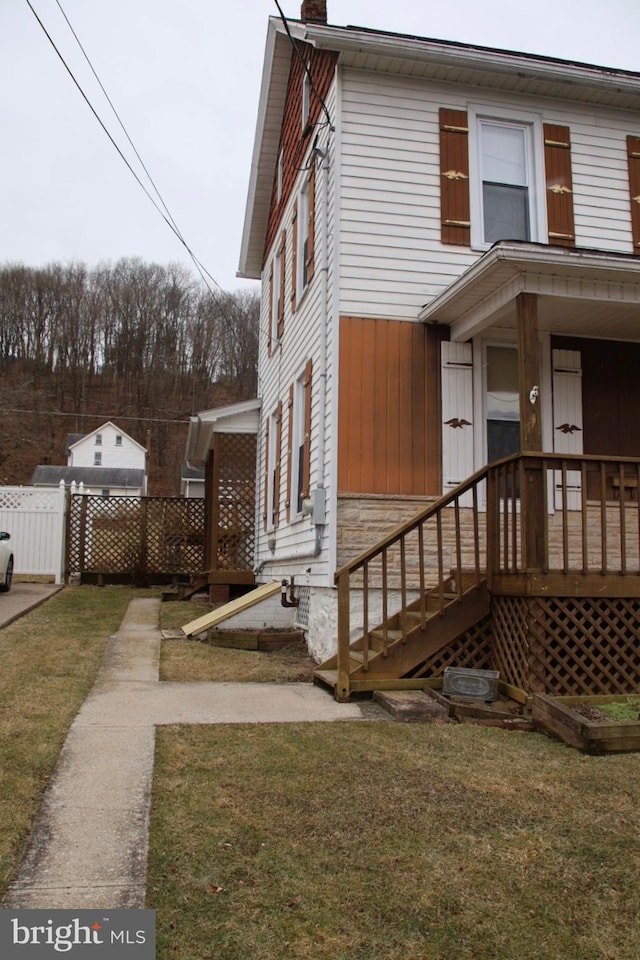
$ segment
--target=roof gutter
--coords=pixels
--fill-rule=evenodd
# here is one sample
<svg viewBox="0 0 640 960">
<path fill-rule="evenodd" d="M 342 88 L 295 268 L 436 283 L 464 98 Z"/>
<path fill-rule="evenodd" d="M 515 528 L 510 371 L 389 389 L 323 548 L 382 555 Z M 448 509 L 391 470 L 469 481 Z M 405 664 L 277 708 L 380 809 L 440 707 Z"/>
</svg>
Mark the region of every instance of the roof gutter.
<svg viewBox="0 0 640 960">
<path fill-rule="evenodd" d="M 427 60 L 447 66 L 497 73 L 516 74 L 520 77 L 550 82 L 585 84 L 610 90 L 613 85 L 619 92 L 639 94 L 640 90 L 640 73 L 550 58 L 528 54 L 427 39 L 348 28 L 321 27 L 308 23 L 305 32 L 305 40 L 320 49 L 330 49 L 339 52 L 361 53 L 389 58 L 420 61 Z"/>
</svg>

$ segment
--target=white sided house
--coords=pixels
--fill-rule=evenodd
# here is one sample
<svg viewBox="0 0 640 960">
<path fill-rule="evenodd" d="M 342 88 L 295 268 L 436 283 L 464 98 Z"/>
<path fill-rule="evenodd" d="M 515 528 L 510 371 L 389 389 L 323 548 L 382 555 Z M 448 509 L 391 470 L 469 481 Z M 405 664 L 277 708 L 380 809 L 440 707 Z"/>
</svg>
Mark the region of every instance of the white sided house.
<svg viewBox="0 0 640 960">
<path fill-rule="evenodd" d="M 638 486 L 640 370 L 640 74 L 525 54 L 328 24 L 326 3 L 305 0 L 299 21 L 288 21 L 293 43 L 278 17 L 269 20 L 239 274 L 262 281 L 255 568 L 258 581 L 294 577 L 311 651 L 319 657 L 335 652 L 337 635 L 353 635 L 357 611 L 363 634 L 351 656 L 352 690 L 388 651 L 392 630 L 408 637 L 404 619 L 391 624 L 392 608 L 407 612 L 425 585 L 425 563 L 442 587 L 447 574 L 475 568 L 476 622 L 509 597 L 553 596 L 636 595 Z M 598 581 L 572 581 L 570 515 L 600 502 Z M 614 566 L 626 584 L 610 580 L 611 559 L 602 545 L 621 537 L 604 526 L 610 504 L 636 510 L 635 546 Z M 423 545 L 421 520 L 412 546 L 405 541 L 401 525 L 450 494 L 431 547 Z M 513 460 L 511 479 L 498 481 L 486 466 L 521 451 L 538 451 L 537 475 L 528 459 Z M 387 534 L 393 542 L 347 575 L 349 586 L 334 575 Z M 586 545 L 592 520 L 576 521 L 584 547 L 579 577 L 595 576 Z M 333 663 L 340 695 L 345 694 L 345 657 Z M 510 502 L 508 516 L 489 516 L 494 505 Z M 388 624 L 375 651 L 375 626 L 382 618 Z M 486 471 L 458 495 L 452 493 L 478 471 Z M 366 581 L 375 558 L 379 570 L 370 591 Z M 558 575 L 551 585 L 534 580 L 554 569 Z M 508 540 L 510 563 L 497 555 Z M 459 635 L 472 615 L 456 620 Z M 518 576 L 507 587 L 498 576 Z"/>
<path fill-rule="evenodd" d="M 35 486 L 56 487 L 62 480 L 67 487 L 74 483 L 85 493 L 104 496 L 121 496 L 138 497 L 147 495 L 147 450 L 110 420 L 86 435 L 69 435 L 66 467 L 53 465 L 39 465 L 33 474 L 32 482 Z"/>
</svg>

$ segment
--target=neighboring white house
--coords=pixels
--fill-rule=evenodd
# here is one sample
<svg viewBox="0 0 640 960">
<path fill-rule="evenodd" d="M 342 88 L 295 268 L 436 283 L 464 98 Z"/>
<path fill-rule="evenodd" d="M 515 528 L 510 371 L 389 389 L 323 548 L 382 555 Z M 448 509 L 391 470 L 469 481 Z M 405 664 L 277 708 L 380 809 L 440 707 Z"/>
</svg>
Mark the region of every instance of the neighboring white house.
<svg viewBox="0 0 640 960">
<path fill-rule="evenodd" d="M 147 452 L 144 447 L 109 420 L 87 435 L 75 434 L 68 437 L 67 466 L 39 465 L 32 476 L 32 485 L 46 487 L 57 486 L 62 479 L 67 486 L 74 482 L 83 485 L 83 492 L 105 496 L 145 496 L 147 492 Z"/>
<path fill-rule="evenodd" d="M 183 463 L 181 470 L 180 492 L 183 497 L 188 498 L 203 498 L 205 495 L 205 472 L 203 467 L 193 467 L 186 463 Z"/>
<path fill-rule="evenodd" d="M 536 403 L 544 451 L 639 457 L 640 275 L 640 74 L 523 54 L 327 23 L 326 3 L 304 0 L 300 22 L 270 18 L 239 273 L 262 282 L 258 384 L 260 391 L 256 509 L 256 571 L 259 581 L 296 576 L 308 620 L 310 649 L 323 656 L 335 635 L 334 571 L 381 536 L 487 463 L 520 448 L 520 427 Z M 539 346 L 538 379 L 528 383 L 517 364 L 529 336 Z"/>
</svg>

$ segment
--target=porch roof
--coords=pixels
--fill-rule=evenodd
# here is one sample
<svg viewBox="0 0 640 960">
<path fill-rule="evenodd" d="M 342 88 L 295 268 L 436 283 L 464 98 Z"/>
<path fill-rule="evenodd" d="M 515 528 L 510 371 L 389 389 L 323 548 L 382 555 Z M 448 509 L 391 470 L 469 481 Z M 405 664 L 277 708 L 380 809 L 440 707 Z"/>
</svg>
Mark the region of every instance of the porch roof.
<svg viewBox="0 0 640 960">
<path fill-rule="evenodd" d="M 257 434 L 261 399 L 253 399 L 223 407 L 213 408 L 199 413 L 190 419 L 185 458 L 187 468 L 201 466 L 206 460 L 214 433 L 244 433 Z"/>
<path fill-rule="evenodd" d="M 421 310 L 418 318 L 425 323 L 438 323 L 450 326 L 452 341 L 465 341 L 491 327 L 514 328 L 516 324 L 516 299 L 519 293 L 538 294 L 538 325 L 540 330 L 557 334 L 610 339 L 640 340 L 640 258 L 634 255 L 581 248 L 568 248 L 514 241 L 500 241 L 484 254 L 463 274 Z"/>
</svg>

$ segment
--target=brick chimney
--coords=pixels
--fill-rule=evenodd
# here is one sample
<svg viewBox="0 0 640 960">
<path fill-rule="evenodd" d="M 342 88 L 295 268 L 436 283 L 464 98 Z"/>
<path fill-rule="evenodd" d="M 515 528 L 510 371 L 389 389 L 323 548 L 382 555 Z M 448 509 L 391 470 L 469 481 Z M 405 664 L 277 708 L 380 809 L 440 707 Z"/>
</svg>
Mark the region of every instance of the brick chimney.
<svg viewBox="0 0 640 960">
<path fill-rule="evenodd" d="M 305 22 L 310 22 L 327 24 L 327 5 L 326 0 L 302 0 L 300 19 Z"/>
</svg>

